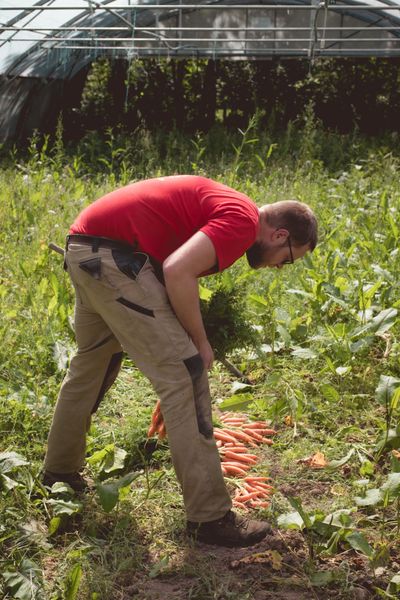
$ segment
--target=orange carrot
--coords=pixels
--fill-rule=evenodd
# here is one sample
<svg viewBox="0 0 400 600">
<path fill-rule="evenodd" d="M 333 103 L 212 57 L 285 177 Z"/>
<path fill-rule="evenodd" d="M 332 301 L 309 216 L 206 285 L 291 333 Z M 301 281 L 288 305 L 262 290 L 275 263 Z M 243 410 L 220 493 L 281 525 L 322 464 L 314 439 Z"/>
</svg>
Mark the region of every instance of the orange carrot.
<svg viewBox="0 0 400 600">
<path fill-rule="evenodd" d="M 226 475 L 245 475 L 246 471 L 243 469 L 234 465 L 230 465 L 225 463 L 223 469 L 224 470 Z"/>
<path fill-rule="evenodd" d="M 274 489 L 273 486 L 265 484 L 261 484 L 260 482 L 255 482 L 252 484 L 254 489 L 258 489 L 262 491 L 266 491 L 269 492 L 273 490 Z"/>
<path fill-rule="evenodd" d="M 244 428 L 243 431 L 246 434 L 253 438 L 257 441 L 261 442 L 262 440 L 262 436 L 252 429 L 248 429 Z"/>
<path fill-rule="evenodd" d="M 268 508 L 270 505 L 270 503 L 266 501 L 255 500 L 250 502 L 250 506 L 256 508 L 260 507 L 261 508 Z"/>
<path fill-rule="evenodd" d="M 267 488 L 269 488 L 273 486 L 269 483 L 264 482 L 266 481 L 254 481 L 254 479 L 253 477 L 252 479 L 250 475 L 250 481 L 249 482 L 246 476 L 245 483 L 246 483 L 253 486 L 254 485 L 255 487 L 255 485 Z"/>
<path fill-rule="evenodd" d="M 246 463 L 255 464 L 257 461 L 257 457 L 253 455 L 236 453 L 232 451 L 228 450 L 225 451 L 225 456 L 226 458 L 235 460 L 241 462 L 241 461 Z"/>
<path fill-rule="evenodd" d="M 253 485 L 247 484 L 245 481 L 243 488 L 245 492 L 253 492 L 255 488 L 254 489 Z"/>
<path fill-rule="evenodd" d="M 238 441 L 240 440 L 235 440 L 235 442 L 226 442 L 226 446 L 228 447 L 232 447 L 234 446 L 243 448 L 247 449 L 246 445 L 242 442 Z"/>
<path fill-rule="evenodd" d="M 246 456 L 254 460 L 254 461 L 258 461 L 259 459 L 257 455 L 249 453 L 246 453 Z"/>
<path fill-rule="evenodd" d="M 236 466 L 240 468 L 245 471 L 249 469 L 250 467 L 251 466 L 242 462 L 231 460 L 223 460 L 223 464 L 226 466 L 230 466 L 231 465 Z"/>
<path fill-rule="evenodd" d="M 270 477 L 262 476 L 247 476 L 245 479 L 245 481 L 251 483 L 251 482 L 255 482 L 271 480 L 271 478 Z"/>
<path fill-rule="evenodd" d="M 228 434 L 225 430 L 220 429 L 216 428 L 218 429 L 214 429 L 214 437 L 218 440 L 222 441 L 223 442 L 236 442 L 236 440 L 232 435 Z"/>
<path fill-rule="evenodd" d="M 152 413 L 151 419 L 151 423 L 149 427 L 147 432 L 147 436 L 150 437 L 154 436 L 162 425 L 163 423 L 163 417 L 160 408 L 160 401 L 158 400 L 154 409 Z"/>
<path fill-rule="evenodd" d="M 253 467 L 257 462 L 258 461 L 251 460 L 247 460 L 244 455 L 239 455 L 235 456 L 232 456 L 226 457 L 226 461 L 230 462 L 234 462 L 242 465 L 243 467 L 244 468 L 249 469 Z"/>
<path fill-rule="evenodd" d="M 245 495 L 240 495 L 235 497 L 234 499 L 237 501 L 242 502 L 246 502 L 252 499 L 257 498 L 258 494 L 257 492 L 252 492 L 254 493 L 249 493 Z"/>
<path fill-rule="evenodd" d="M 229 435 L 233 437 L 237 440 L 240 440 L 249 443 L 249 444 L 254 446 L 254 441 L 252 437 L 245 432 L 244 431 L 234 430 L 236 431 L 230 430 L 225 430 L 225 432 Z"/>
<path fill-rule="evenodd" d="M 158 433 L 158 437 L 160 440 L 164 439 L 167 435 L 166 427 L 164 421 L 160 427 L 159 427 L 157 431 Z"/>
<path fill-rule="evenodd" d="M 273 444 L 273 440 L 272 440 L 268 438 L 262 438 L 262 443 L 269 445 L 272 445 Z"/>
<path fill-rule="evenodd" d="M 244 445 L 238 446 L 233 445 L 235 444 L 231 444 L 227 443 L 229 444 L 225 444 L 224 448 L 225 452 L 227 450 L 238 453 L 246 453 L 248 452 L 248 448 Z"/>
<path fill-rule="evenodd" d="M 254 432 L 258 434 L 259 435 L 265 435 L 272 436 L 276 434 L 277 433 L 276 430 L 272 429 L 264 428 L 249 428 L 247 424 L 246 425 L 246 430 L 249 430 Z"/>
<path fill-rule="evenodd" d="M 259 497 L 267 497 L 271 495 L 272 495 L 273 491 L 272 489 L 268 489 L 260 488 L 254 484 L 252 485 L 246 486 L 246 492 L 250 492 L 251 493 L 255 492 L 257 493 Z"/>
<path fill-rule="evenodd" d="M 227 418 L 235 418 L 242 417 L 246 418 L 245 415 L 236 412 L 228 411 L 229 412 L 224 412 L 221 416 L 222 419 Z"/>
<path fill-rule="evenodd" d="M 155 426 L 153 423 L 149 426 L 147 433 L 147 437 L 151 437 L 155 435 L 156 431 Z"/>
</svg>

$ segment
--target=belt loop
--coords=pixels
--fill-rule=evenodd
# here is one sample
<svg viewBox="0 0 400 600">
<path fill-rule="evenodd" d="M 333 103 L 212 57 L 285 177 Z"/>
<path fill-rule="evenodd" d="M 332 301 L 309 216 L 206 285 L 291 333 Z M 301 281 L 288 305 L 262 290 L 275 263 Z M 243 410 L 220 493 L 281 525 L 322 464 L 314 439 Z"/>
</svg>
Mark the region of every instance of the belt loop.
<svg viewBox="0 0 400 600">
<path fill-rule="evenodd" d="M 94 253 L 98 252 L 100 243 L 101 242 L 100 238 L 95 238 L 95 236 L 92 240 L 92 252 Z"/>
</svg>

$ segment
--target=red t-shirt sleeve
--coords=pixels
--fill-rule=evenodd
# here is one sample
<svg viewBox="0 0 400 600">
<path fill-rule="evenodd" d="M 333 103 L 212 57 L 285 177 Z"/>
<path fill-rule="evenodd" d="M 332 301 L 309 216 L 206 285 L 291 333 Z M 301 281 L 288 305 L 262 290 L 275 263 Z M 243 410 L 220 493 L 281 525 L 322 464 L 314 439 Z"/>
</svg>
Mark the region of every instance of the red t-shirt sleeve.
<svg viewBox="0 0 400 600">
<path fill-rule="evenodd" d="M 200 230 L 209 237 L 213 244 L 217 255 L 218 267 L 218 271 L 222 271 L 231 265 L 244 254 L 247 249 L 254 243 L 258 232 L 258 223 L 259 215 L 257 207 L 249 202 L 242 207 L 237 203 L 230 205 L 230 203 L 225 203 L 217 209 L 210 220 Z"/>
</svg>

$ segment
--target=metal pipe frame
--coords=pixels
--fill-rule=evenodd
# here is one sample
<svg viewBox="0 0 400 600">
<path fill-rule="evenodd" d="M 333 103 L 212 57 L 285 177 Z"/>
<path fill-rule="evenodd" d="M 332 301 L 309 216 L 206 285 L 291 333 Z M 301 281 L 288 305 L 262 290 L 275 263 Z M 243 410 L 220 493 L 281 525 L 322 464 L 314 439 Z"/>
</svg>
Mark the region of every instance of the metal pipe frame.
<svg viewBox="0 0 400 600">
<path fill-rule="evenodd" d="M 230 58 L 267 58 L 271 56 L 308 56 L 311 60 L 316 56 L 398 56 L 400 36 L 400 5 L 387 0 L 378 6 L 355 4 L 353 0 L 345 0 L 343 4 L 331 4 L 329 0 L 308 0 L 311 4 L 303 4 L 301 0 L 292 0 L 297 4 L 285 3 L 275 4 L 271 3 L 233 4 L 215 1 L 195 3 L 171 3 L 165 2 L 148 4 L 100 2 L 95 0 L 87 0 L 87 4 L 60 6 L 53 0 L 51 4 L 45 4 L 45 0 L 41 0 L 34 4 L 21 6 L 16 2 L 0 7 L 0 14 L 18 10 L 29 22 L 22 26 L 17 16 L 0 26 L 0 48 L 10 43 L 15 51 L 19 44 L 31 44 L 31 49 L 24 48 L 20 55 L 16 52 L 16 64 L 20 66 L 27 57 L 31 63 L 34 56 L 43 52 L 47 54 L 53 50 L 67 50 L 73 53 L 110 53 L 114 55 L 116 51 L 139 57 L 158 56 Z M 244 25 L 232 27 L 182 27 L 182 14 L 209 11 L 242 11 Z M 275 17 L 284 9 L 286 17 L 288 11 L 307 11 L 310 15 L 309 27 L 277 26 Z M 35 26 L 35 17 L 49 11 L 77 12 L 63 26 L 41 27 Z M 366 24 L 356 26 L 326 26 L 326 17 L 333 13 L 358 19 Z M 247 26 L 248 13 L 254 10 L 261 11 L 273 20 L 274 26 L 263 27 Z M 93 17 L 103 13 L 102 19 L 120 21 L 120 26 L 111 26 L 93 21 L 93 25 L 87 25 Z M 145 15 L 149 11 L 149 26 L 136 25 L 136 17 Z M 309 44 L 307 48 L 287 48 L 294 44 Z M 317 22 L 320 15 L 325 15 L 325 22 L 322 26 Z M 235 33 L 236 37 L 226 37 L 224 33 Z M 168 22 L 178 18 L 177 25 Z"/>
<path fill-rule="evenodd" d="M 93 11 L 111 11 L 122 10 L 127 11 L 139 9 L 143 11 L 151 9 L 152 10 L 199 10 L 203 9 L 208 10 L 212 9 L 217 10 L 259 10 L 263 8 L 272 9 L 294 9 L 311 10 L 315 9 L 315 5 L 297 4 L 255 4 L 251 5 L 243 4 L 188 4 L 184 3 L 180 4 L 166 4 L 130 4 L 110 7 L 106 5 L 93 4 Z M 1 11 L 9 11 L 13 10 L 28 11 L 55 11 L 60 10 L 67 11 L 71 10 L 85 12 L 82 6 L 61 6 L 49 5 L 31 6 L 7 5 L 0 8 Z M 329 5 L 329 9 L 337 11 L 344 10 L 367 10 L 372 11 L 376 9 L 380 11 L 385 10 L 400 10 L 400 5 L 384 4 L 380 6 L 350 4 L 344 5 Z M 320 6 L 325 7 L 324 2 L 320 2 Z"/>
<path fill-rule="evenodd" d="M 183 32 L 187 32 L 191 31 L 202 32 L 210 31 L 217 32 L 223 31 L 246 32 L 260 32 L 291 31 L 309 31 L 310 27 L 291 27 L 272 27 L 268 28 L 254 27 L 168 27 L 168 31 Z M 39 33 L 47 31 L 56 32 L 70 31 L 76 33 L 88 31 L 93 32 L 108 31 L 123 32 L 128 31 L 128 28 L 112 27 L 69 27 L 47 28 L 18 27 L 0 26 L 0 32 L 12 31 L 13 32 L 26 32 Z M 324 31 L 360 31 L 360 26 L 348 27 L 350 26 L 338 27 L 325 27 Z M 382 26 L 380 27 L 367 27 L 368 31 L 400 31 L 400 26 Z M 151 31 L 155 32 L 160 31 L 160 27 L 146 27 L 136 26 L 134 32 L 142 32 Z M 214 38 L 207 38 L 209 40 Z M 130 27 L 129 31 L 132 31 Z"/>
<path fill-rule="evenodd" d="M 141 49 L 139 54 L 134 47 L 130 48 L 116 48 L 112 46 L 108 46 L 100 48 L 92 48 L 97 58 L 103 53 L 107 56 L 112 56 L 115 58 L 129 58 L 129 60 L 144 58 L 174 58 L 178 59 L 187 58 L 200 59 L 198 58 L 211 59 L 222 59 L 227 60 L 231 59 L 252 60 L 279 58 L 310 58 L 309 53 L 309 40 L 307 38 L 305 48 L 270 50 L 268 56 L 254 50 L 238 50 L 222 51 L 216 56 L 215 51 L 210 49 L 202 51 L 200 56 L 197 47 L 190 47 L 172 50 L 157 47 L 145 49 Z M 388 51 L 386 50 L 376 50 L 376 48 L 366 48 L 362 50 L 356 49 L 352 52 L 351 56 L 356 57 L 365 57 L 367 52 L 369 56 L 381 58 L 400 57 L 400 49 Z M 323 58 L 344 57 L 348 56 L 346 49 L 324 50 L 315 49 L 314 54 L 314 58 Z M 88 46 L 77 47 L 73 46 L 66 46 L 71 52 L 79 50 L 89 50 Z M 54 48 L 60 50 L 65 48 L 65 46 L 55 46 Z"/>
<path fill-rule="evenodd" d="M 309 37 L 299 38 L 266 38 L 262 39 L 246 38 L 229 39 L 223 38 L 198 38 L 194 37 L 190 38 L 174 37 L 169 37 L 166 35 L 160 35 L 158 38 L 160 42 L 176 42 L 195 43 L 199 42 L 204 43 L 226 43 L 228 40 L 231 44 L 238 43 L 268 43 L 291 43 L 296 42 L 309 41 Z M 68 43 L 73 47 L 74 39 L 68 38 L 48 37 L 45 39 L 32 40 L 32 38 L 22 38 L 17 41 L 22 42 L 40 41 L 47 50 L 47 42 Z M 147 42 L 155 39 L 151 36 L 149 37 L 107 38 L 100 38 L 102 42 L 112 43 L 113 42 L 128 42 L 134 44 L 138 42 Z M 387 42 L 388 40 L 377 37 L 373 38 L 368 37 L 362 38 L 359 37 L 355 38 L 351 38 L 351 41 L 364 42 Z M 85 42 L 89 42 L 98 43 L 99 38 L 94 39 L 90 37 L 83 38 L 79 37 L 75 40 L 80 43 Z M 335 38 L 324 37 L 325 42 L 341 42 L 345 41 L 343 37 Z M 400 39 L 393 39 L 392 43 L 400 44 Z M 59 47 L 65 47 L 60 45 Z M 120 47 L 126 47 L 125 45 Z"/>
</svg>

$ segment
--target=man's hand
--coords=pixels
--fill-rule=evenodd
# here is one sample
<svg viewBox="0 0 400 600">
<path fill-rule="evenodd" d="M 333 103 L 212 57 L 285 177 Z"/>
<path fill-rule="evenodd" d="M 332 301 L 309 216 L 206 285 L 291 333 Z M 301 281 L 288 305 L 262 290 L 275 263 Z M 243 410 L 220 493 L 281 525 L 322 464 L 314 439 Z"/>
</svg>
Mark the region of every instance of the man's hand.
<svg viewBox="0 0 400 600">
<path fill-rule="evenodd" d="M 206 339 L 203 343 L 198 346 L 199 353 L 203 361 L 204 365 L 207 370 L 211 369 L 214 359 L 214 354 L 210 344 L 209 343 Z"/>
</svg>

